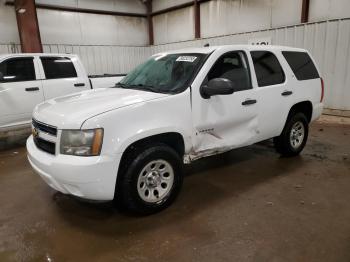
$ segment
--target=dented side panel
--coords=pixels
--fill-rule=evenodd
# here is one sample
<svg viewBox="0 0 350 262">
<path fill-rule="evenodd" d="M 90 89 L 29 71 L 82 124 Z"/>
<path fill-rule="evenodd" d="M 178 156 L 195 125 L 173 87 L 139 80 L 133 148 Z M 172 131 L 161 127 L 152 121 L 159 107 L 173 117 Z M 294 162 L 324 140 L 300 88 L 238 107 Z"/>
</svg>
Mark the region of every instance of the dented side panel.
<svg viewBox="0 0 350 262">
<path fill-rule="evenodd" d="M 259 133 L 258 126 L 258 108 L 256 104 L 246 105 L 242 105 L 242 102 L 249 100 L 256 100 L 256 88 L 236 92 L 230 95 L 223 95 L 213 96 L 209 99 L 205 99 L 201 96 L 199 91 L 204 79 L 219 57 L 228 52 L 236 51 L 224 49 L 215 52 L 210 56 L 207 62 L 194 82 L 192 88 L 192 96 L 193 134 L 193 146 L 192 151 L 188 154 L 191 160 L 227 151 L 236 148 L 252 144 L 256 142 L 257 134 Z"/>
<path fill-rule="evenodd" d="M 194 145 L 192 155 L 197 156 L 205 156 L 212 153 L 212 150 L 215 153 L 225 151 L 254 143 L 258 132 L 258 128 L 257 107 L 253 105 L 245 107 L 241 103 L 247 99 L 255 99 L 254 90 L 246 90 L 227 96 L 219 96 L 206 100 L 197 100 L 199 109 L 198 117 L 194 117 L 194 132 L 193 143 Z M 195 115 L 197 109 L 193 109 Z"/>
</svg>

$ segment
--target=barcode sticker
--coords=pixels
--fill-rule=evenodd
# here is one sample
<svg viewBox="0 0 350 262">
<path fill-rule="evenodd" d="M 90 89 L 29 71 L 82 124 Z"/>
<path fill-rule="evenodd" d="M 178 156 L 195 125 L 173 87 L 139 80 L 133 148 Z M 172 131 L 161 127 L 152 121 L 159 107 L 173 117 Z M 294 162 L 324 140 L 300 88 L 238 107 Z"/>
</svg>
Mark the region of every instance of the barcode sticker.
<svg viewBox="0 0 350 262">
<path fill-rule="evenodd" d="M 195 61 L 197 57 L 193 56 L 181 56 L 177 58 L 176 61 L 188 62 L 192 62 L 191 63 Z"/>
</svg>

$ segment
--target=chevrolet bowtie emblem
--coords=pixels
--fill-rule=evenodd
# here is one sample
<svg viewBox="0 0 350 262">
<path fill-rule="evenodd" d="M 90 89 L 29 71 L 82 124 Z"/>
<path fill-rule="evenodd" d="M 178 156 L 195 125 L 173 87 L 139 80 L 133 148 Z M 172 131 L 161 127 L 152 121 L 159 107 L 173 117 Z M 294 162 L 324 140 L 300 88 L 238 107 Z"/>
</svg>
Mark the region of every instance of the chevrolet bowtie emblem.
<svg viewBox="0 0 350 262">
<path fill-rule="evenodd" d="M 32 129 L 32 134 L 34 138 L 37 138 L 39 135 L 39 131 L 35 128 Z"/>
</svg>

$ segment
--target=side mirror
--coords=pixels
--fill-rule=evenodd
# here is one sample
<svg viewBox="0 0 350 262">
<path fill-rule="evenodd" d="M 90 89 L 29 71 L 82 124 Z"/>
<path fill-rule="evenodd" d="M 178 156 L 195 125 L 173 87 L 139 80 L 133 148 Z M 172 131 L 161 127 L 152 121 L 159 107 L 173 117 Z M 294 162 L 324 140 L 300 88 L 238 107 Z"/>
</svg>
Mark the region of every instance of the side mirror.
<svg viewBox="0 0 350 262">
<path fill-rule="evenodd" d="M 4 78 L 4 76 L 2 72 L 0 72 L 0 82 L 3 82 Z"/>
<path fill-rule="evenodd" d="M 203 98 L 208 99 L 212 96 L 219 95 L 228 95 L 234 93 L 235 89 L 234 88 L 234 84 L 231 80 L 223 78 L 215 78 L 211 80 L 206 84 L 202 85 L 200 88 L 200 93 Z"/>
</svg>

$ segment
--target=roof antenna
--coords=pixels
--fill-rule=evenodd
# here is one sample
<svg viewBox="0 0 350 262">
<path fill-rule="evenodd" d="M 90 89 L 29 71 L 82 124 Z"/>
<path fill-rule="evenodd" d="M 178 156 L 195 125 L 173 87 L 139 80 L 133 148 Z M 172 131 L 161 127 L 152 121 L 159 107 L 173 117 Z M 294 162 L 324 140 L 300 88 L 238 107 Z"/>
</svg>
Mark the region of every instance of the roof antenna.
<svg viewBox="0 0 350 262">
<path fill-rule="evenodd" d="M 209 43 L 207 43 L 203 46 L 205 47 L 209 47 Z"/>
</svg>

